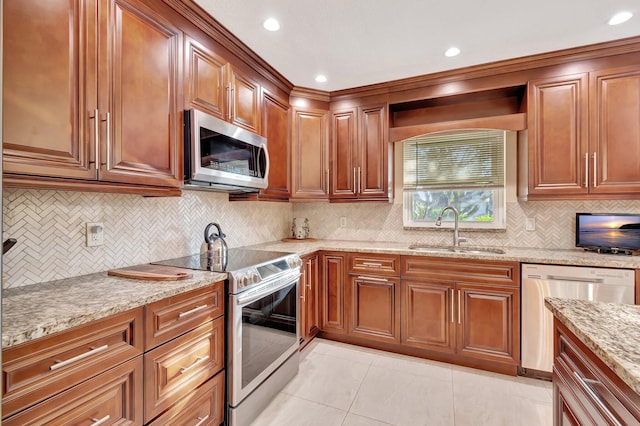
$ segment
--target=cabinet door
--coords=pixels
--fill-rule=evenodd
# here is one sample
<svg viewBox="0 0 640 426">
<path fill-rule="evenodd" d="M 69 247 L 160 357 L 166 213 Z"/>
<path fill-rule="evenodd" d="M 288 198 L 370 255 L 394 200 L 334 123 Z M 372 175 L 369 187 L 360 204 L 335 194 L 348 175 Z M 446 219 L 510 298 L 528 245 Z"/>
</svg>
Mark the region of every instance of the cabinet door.
<svg viewBox="0 0 640 426">
<path fill-rule="evenodd" d="M 401 341 L 405 345 L 444 352 L 453 353 L 455 349 L 454 288 L 452 283 L 433 281 L 416 281 L 402 280 L 402 312 Z"/>
<path fill-rule="evenodd" d="M 2 140 L 3 150 L 3 173 L 87 179 L 97 179 L 96 170 L 91 149 L 97 123 L 94 114 L 96 103 L 95 85 L 96 81 L 95 47 L 96 15 L 94 2 L 82 0 L 5 0 L 3 4 L 3 106 Z"/>
<path fill-rule="evenodd" d="M 305 110 L 294 108 L 293 113 L 292 136 L 292 199 L 327 199 L 329 184 L 329 167 L 328 158 L 329 152 L 328 129 L 328 112 L 321 110 Z"/>
<path fill-rule="evenodd" d="M 267 198 L 283 199 L 288 200 L 291 194 L 290 178 L 291 168 L 290 153 L 291 155 L 290 140 L 290 123 L 288 102 L 275 96 L 267 90 L 263 90 L 262 107 L 262 133 L 267 139 L 267 146 L 269 153 L 269 165 L 268 187 L 260 192 Z"/>
<path fill-rule="evenodd" d="M 171 406 L 185 395 L 206 381 L 224 367 L 224 320 L 222 316 L 144 354 L 144 419 L 148 422 Z"/>
<path fill-rule="evenodd" d="M 388 199 L 388 185 L 389 153 L 390 147 L 388 143 L 388 122 L 386 105 L 359 107 L 358 115 L 360 120 L 358 155 L 359 160 L 357 174 L 357 184 L 356 191 L 360 199 L 367 198 L 373 198 Z"/>
<path fill-rule="evenodd" d="M 346 110 L 333 112 L 331 119 L 331 181 L 330 196 L 332 199 L 343 198 L 356 198 L 357 172 L 358 172 L 357 157 L 357 108 L 352 108 Z"/>
<path fill-rule="evenodd" d="M 244 128 L 249 131 L 256 133 L 260 133 L 260 85 L 252 79 L 236 70 L 231 67 L 230 76 L 231 97 L 230 114 L 230 122 Z"/>
<path fill-rule="evenodd" d="M 348 295 L 345 297 L 351 304 L 348 334 L 359 337 L 367 339 L 395 343 L 400 343 L 400 290 L 399 279 L 387 277 L 368 275 L 350 275 L 350 283 Z"/>
<path fill-rule="evenodd" d="M 504 288 L 466 284 L 456 284 L 457 300 L 457 309 L 456 320 L 458 324 L 457 337 L 459 354 L 467 356 L 517 364 L 519 360 L 520 301 L 518 288 Z"/>
<path fill-rule="evenodd" d="M 7 419 L 2 420 L 3 424 L 12 426 L 33 425 L 61 425 L 78 426 L 98 424 L 141 425 L 143 421 L 142 416 L 142 400 L 143 396 L 142 381 L 142 356 L 135 358 L 53 397 L 41 403 L 31 407 Z"/>
<path fill-rule="evenodd" d="M 190 38 L 185 36 L 185 84 L 186 103 L 189 108 L 195 107 L 223 120 L 228 120 L 228 62 L 205 46 Z"/>
<path fill-rule="evenodd" d="M 343 334 L 347 332 L 345 321 L 345 287 L 346 273 L 345 269 L 346 265 L 346 254 L 340 253 L 324 253 L 321 257 L 321 266 L 320 307 L 320 330 Z"/>
<path fill-rule="evenodd" d="M 301 304 L 301 310 L 300 314 L 301 322 L 301 344 L 305 344 L 318 333 L 319 329 L 318 308 L 318 287 L 319 281 L 318 255 L 313 255 L 308 257 L 303 258 L 303 263 L 301 280 L 300 284 Z"/>
<path fill-rule="evenodd" d="M 640 69 L 636 66 L 624 68 L 591 72 L 591 93 L 593 98 L 591 116 L 591 151 L 594 169 L 592 173 L 592 193 L 619 193 L 640 192 Z"/>
<path fill-rule="evenodd" d="M 99 79 L 98 89 L 101 113 L 105 131 L 100 137 L 104 143 L 99 156 L 100 166 L 98 179 L 106 181 L 175 187 L 181 186 L 181 142 L 178 110 L 182 33 L 165 17 L 158 12 L 162 6 L 158 6 L 157 11 L 131 0 L 102 0 L 108 9 L 102 11 L 100 36 Z"/>
<path fill-rule="evenodd" d="M 541 80 L 531 81 L 528 88 L 528 131 L 529 195 L 553 195 L 584 194 L 588 192 L 585 158 L 588 142 L 588 86 L 587 73 Z"/>
</svg>

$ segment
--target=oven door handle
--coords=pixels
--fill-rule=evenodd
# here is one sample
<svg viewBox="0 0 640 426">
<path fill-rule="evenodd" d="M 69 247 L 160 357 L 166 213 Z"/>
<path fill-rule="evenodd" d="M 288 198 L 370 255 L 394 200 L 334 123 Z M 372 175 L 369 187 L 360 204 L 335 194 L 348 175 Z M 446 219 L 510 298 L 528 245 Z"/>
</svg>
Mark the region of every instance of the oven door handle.
<svg viewBox="0 0 640 426">
<path fill-rule="evenodd" d="M 285 280 L 280 284 L 276 286 L 272 287 L 268 285 L 263 290 L 259 289 L 255 289 L 254 291 L 249 290 L 247 295 L 241 294 L 235 296 L 237 301 L 236 306 L 241 307 L 252 303 L 266 296 L 289 286 L 295 283 L 297 288 L 297 284 L 300 278 L 300 273 L 295 276 Z"/>
</svg>

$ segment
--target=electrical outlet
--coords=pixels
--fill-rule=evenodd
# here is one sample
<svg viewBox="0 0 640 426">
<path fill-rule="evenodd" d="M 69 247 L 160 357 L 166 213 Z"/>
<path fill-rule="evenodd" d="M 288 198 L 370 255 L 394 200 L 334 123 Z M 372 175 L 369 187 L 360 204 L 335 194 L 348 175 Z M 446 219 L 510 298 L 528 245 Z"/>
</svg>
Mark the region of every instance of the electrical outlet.
<svg viewBox="0 0 640 426">
<path fill-rule="evenodd" d="M 347 224 L 347 218 L 345 217 L 340 217 L 340 228 L 346 228 Z"/>
<path fill-rule="evenodd" d="M 535 231 L 536 227 L 535 218 L 526 218 L 525 223 L 525 229 L 528 231 Z"/>
<path fill-rule="evenodd" d="M 93 222 L 95 223 L 87 222 L 86 225 L 86 247 L 100 246 L 104 244 L 104 227 L 103 223 Z"/>
</svg>

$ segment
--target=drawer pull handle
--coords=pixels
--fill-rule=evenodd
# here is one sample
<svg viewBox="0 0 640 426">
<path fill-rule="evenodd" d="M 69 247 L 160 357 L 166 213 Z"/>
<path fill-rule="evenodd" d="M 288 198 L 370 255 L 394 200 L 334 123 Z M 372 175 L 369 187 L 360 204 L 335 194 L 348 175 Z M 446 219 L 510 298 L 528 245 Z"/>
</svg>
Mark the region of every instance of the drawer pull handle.
<svg viewBox="0 0 640 426">
<path fill-rule="evenodd" d="M 57 360 L 55 361 L 56 363 L 49 367 L 52 372 L 60 368 L 98 353 L 107 349 L 109 345 L 104 345 L 99 347 L 94 348 L 89 351 L 71 358 L 63 361 Z"/>
<path fill-rule="evenodd" d="M 362 261 L 362 265 L 370 267 L 381 268 L 382 266 L 382 264 L 381 263 L 363 262 Z"/>
<path fill-rule="evenodd" d="M 619 426 L 623 426 L 603 402 L 593 389 L 588 385 L 596 385 L 601 383 L 596 380 L 587 379 L 580 376 L 580 375 L 577 371 L 573 371 L 575 377 L 581 387 L 585 390 L 598 406 L 605 414 L 614 425 Z"/>
<path fill-rule="evenodd" d="M 184 367 L 180 369 L 180 373 L 183 374 L 187 372 L 195 367 L 200 364 L 207 361 L 209 359 L 209 355 L 202 357 L 198 357 L 195 362 L 188 367 Z"/>
<path fill-rule="evenodd" d="M 184 318 L 182 317 L 188 316 L 207 308 L 209 306 L 205 304 L 205 305 L 198 306 L 188 311 L 179 313 L 179 318 Z"/>
<path fill-rule="evenodd" d="M 388 279 L 384 278 L 372 277 L 362 276 L 358 276 L 358 279 L 361 280 L 373 281 L 380 282 L 388 282 Z"/>
<path fill-rule="evenodd" d="M 101 425 L 106 422 L 110 419 L 110 415 L 107 415 L 100 419 L 93 418 L 90 420 L 94 423 L 91 423 L 91 426 L 96 426 Z"/>
<path fill-rule="evenodd" d="M 209 415 L 208 415 L 204 417 L 198 417 L 198 423 L 195 424 L 195 426 L 200 426 L 209 419 Z"/>
</svg>

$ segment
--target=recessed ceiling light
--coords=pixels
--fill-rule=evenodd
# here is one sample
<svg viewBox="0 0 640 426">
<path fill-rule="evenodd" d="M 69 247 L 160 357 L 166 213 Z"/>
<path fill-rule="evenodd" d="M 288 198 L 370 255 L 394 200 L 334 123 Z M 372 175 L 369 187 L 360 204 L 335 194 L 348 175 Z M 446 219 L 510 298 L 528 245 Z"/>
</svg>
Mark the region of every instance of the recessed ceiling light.
<svg viewBox="0 0 640 426">
<path fill-rule="evenodd" d="M 626 22 L 634 15 L 630 12 L 625 11 L 615 14 L 608 22 L 609 25 L 617 25 Z"/>
<path fill-rule="evenodd" d="M 271 31 L 277 31 L 280 29 L 280 25 L 278 21 L 274 18 L 268 18 L 263 22 L 263 26 L 266 30 Z"/>
<path fill-rule="evenodd" d="M 456 47 L 451 47 L 445 51 L 445 56 L 449 57 L 453 57 L 458 55 L 460 53 L 460 49 Z"/>
<path fill-rule="evenodd" d="M 324 75 L 318 75 L 315 77 L 315 81 L 319 83 L 323 83 L 327 81 L 327 77 Z"/>
</svg>

